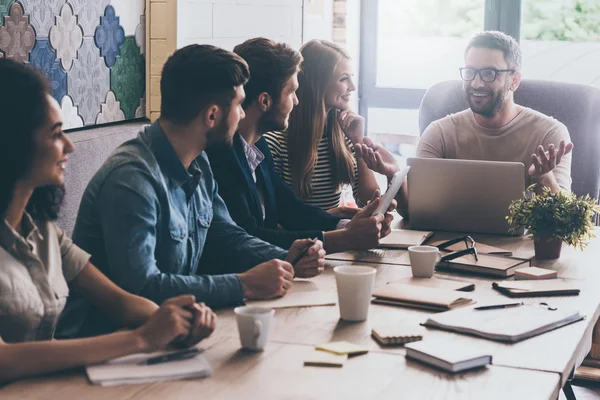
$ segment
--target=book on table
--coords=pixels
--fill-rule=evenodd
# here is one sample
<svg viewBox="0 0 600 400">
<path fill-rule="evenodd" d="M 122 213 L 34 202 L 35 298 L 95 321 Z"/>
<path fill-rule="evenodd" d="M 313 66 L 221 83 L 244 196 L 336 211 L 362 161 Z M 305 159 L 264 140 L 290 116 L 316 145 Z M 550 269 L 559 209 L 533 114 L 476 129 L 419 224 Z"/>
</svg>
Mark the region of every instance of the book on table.
<svg viewBox="0 0 600 400">
<path fill-rule="evenodd" d="M 557 278 L 557 271 L 536 267 L 528 267 L 524 268 L 520 268 L 515 271 L 515 280 L 537 280 L 552 279 Z"/>
<path fill-rule="evenodd" d="M 172 354 L 178 351 L 160 351 L 152 353 L 135 354 L 114 359 L 103 363 L 86 366 L 86 372 L 89 380 L 92 384 L 104 386 L 113 386 L 123 384 L 127 384 L 142 383 L 183 379 L 204 378 L 212 375 L 212 368 L 202 354 L 198 354 L 190 358 L 159 363 L 148 365 L 144 364 L 148 359 L 159 356 Z"/>
<path fill-rule="evenodd" d="M 492 356 L 483 352 L 475 347 L 463 345 L 453 342 L 449 343 L 445 341 L 437 340 L 424 340 L 418 342 L 410 343 L 405 345 L 406 351 L 406 358 L 416 360 L 423 363 L 428 364 L 451 373 L 456 373 L 470 369 L 483 367 L 492 363 Z"/>
<path fill-rule="evenodd" d="M 472 298 L 468 296 L 463 292 L 452 290 L 404 284 L 393 283 L 381 287 L 375 288 L 373 292 L 373 303 L 408 307 L 434 311 L 444 311 L 468 305 L 474 302 Z"/>
<path fill-rule="evenodd" d="M 517 281 L 512 281 L 494 282 L 492 285 L 493 289 L 511 298 L 528 297 L 566 296 L 578 295 L 580 292 L 578 285 L 574 282 L 562 279 L 553 279 L 551 280 L 539 280 Z"/>
<path fill-rule="evenodd" d="M 473 255 L 469 254 L 449 261 L 441 261 L 436 267 L 437 269 L 478 274 L 499 277 L 508 277 L 514 275 L 515 270 L 529 266 L 531 261 L 530 259 L 479 254 L 477 261 Z"/>
<path fill-rule="evenodd" d="M 563 309 L 558 309 L 545 305 L 525 305 L 516 307 L 481 310 L 470 308 L 455 310 L 431 315 L 423 325 L 444 330 L 473 335 L 491 340 L 510 343 L 515 343 L 553 330 L 578 321 L 584 318 L 577 310 Z"/>
</svg>

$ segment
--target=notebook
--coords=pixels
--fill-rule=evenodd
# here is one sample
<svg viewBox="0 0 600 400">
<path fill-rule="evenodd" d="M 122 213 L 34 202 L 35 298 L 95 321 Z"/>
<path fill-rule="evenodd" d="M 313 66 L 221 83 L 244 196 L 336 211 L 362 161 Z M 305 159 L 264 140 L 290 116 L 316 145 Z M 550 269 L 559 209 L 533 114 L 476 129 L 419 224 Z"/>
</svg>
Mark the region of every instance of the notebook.
<svg viewBox="0 0 600 400">
<path fill-rule="evenodd" d="M 426 278 L 406 277 L 387 283 L 397 283 L 443 289 L 451 290 L 464 291 L 473 291 L 475 288 L 475 284 L 471 282 L 466 282 L 452 279 L 440 278 L 434 276 L 431 278 Z"/>
<path fill-rule="evenodd" d="M 377 288 L 372 292 L 375 298 L 371 301 L 376 304 L 383 304 L 408 307 L 434 311 L 444 311 L 467 305 L 474 303 L 473 299 L 460 292 L 450 290 L 394 283 Z"/>
<path fill-rule="evenodd" d="M 515 280 L 537 280 L 552 279 L 557 278 L 557 271 L 535 267 L 528 267 L 526 268 L 520 268 L 515 271 Z"/>
<path fill-rule="evenodd" d="M 485 275 L 499 277 L 508 277 L 514 275 L 516 269 L 530 266 L 530 259 L 526 259 L 513 257 L 507 257 L 479 254 L 477 261 L 473 255 L 469 254 L 450 261 L 439 263 L 436 268 L 441 269 Z"/>
<path fill-rule="evenodd" d="M 388 346 L 401 345 L 412 342 L 418 341 L 423 339 L 424 329 L 419 326 L 409 326 L 407 327 L 381 327 L 373 328 L 371 332 L 373 338 L 383 346 Z"/>
<path fill-rule="evenodd" d="M 518 281 L 496 282 L 492 284 L 492 287 L 499 292 L 509 297 L 535 297 L 558 296 L 578 295 L 580 293 L 580 289 L 572 282 L 561 279 L 556 279 L 554 280 L 524 281 Z"/>
<path fill-rule="evenodd" d="M 136 354 L 118 358 L 104 363 L 86 366 L 86 371 L 88 378 L 93 385 L 112 386 L 123 384 L 143 383 L 181 379 L 204 378 L 212 375 L 212 368 L 205 358 L 201 354 L 189 359 L 174 361 L 151 365 L 138 365 L 142 362 L 152 357 L 172 353 L 172 351 L 162 351 L 152 353 Z"/>
<path fill-rule="evenodd" d="M 479 254 L 484 254 L 504 256 L 512 256 L 513 252 L 512 251 L 489 245 L 484 244 L 480 242 L 476 242 L 476 247 Z M 451 251 L 456 251 L 465 249 L 465 245 L 463 241 L 450 246 L 445 249 Z M 429 244 L 436 247 L 446 241 L 437 241 Z"/>
<path fill-rule="evenodd" d="M 406 358 L 419 361 L 449 372 L 455 373 L 475 368 L 479 368 L 492 363 L 492 356 L 480 350 L 473 346 L 460 345 L 454 342 L 450 343 L 443 341 L 436 341 L 426 340 L 406 345 Z"/>
<path fill-rule="evenodd" d="M 386 248 L 393 248 L 406 249 L 411 246 L 415 246 L 423 244 L 426 240 L 432 236 L 434 232 L 426 231 L 407 230 L 399 229 L 393 229 L 389 235 L 381 239 L 379 243 L 379 247 Z"/>
<path fill-rule="evenodd" d="M 436 314 L 429 317 L 424 326 L 473 335 L 491 340 L 510 343 L 515 343 L 544 333 L 578 321 L 584 318 L 577 310 L 551 308 L 550 306 L 525 305 L 517 307 L 498 309 L 478 310 L 471 308 L 455 310 Z"/>
<path fill-rule="evenodd" d="M 305 359 L 304 364 L 305 366 L 328 367 L 332 367 L 341 368 L 347 360 L 348 356 L 347 354 L 342 354 L 342 355 L 324 351 L 313 349 L 307 358 Z"/>
<path fill-rule="evenodd" d="M 337 292 L 321 291 L 315 282 L 308 280 L 294 279 L 292 286 L 288 291 L 285 296 L 276 299 L 268 300 L 259 300 L 247 301 L 246 305 L 272 308 L 276 309 L 302 307 L 325 306 L 332 306 L 337 304 Z"/>
</svg>

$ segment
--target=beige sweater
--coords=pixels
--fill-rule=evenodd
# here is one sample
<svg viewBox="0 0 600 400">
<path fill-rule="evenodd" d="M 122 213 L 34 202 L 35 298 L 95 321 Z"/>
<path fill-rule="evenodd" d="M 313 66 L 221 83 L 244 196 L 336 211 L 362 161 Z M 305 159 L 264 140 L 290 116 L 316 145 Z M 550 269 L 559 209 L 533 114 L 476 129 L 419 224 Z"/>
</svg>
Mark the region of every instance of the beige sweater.
<svg viewBox="0 0 600 400">
<path fill-rule="evenodd" d="M 504 127 L 497 129 L 484 128 L 477 123 L 470 109 L 454 114 L 449 115 L 430 124 L 423 133 L 417 148 L 417 157 L 522 162 L 525 166 L 525 179 L 526 187 L 534 183 L 527 172 L 532 163 L 531 158 L 538 145 L 542 145 L 547 151 L 549 144 L 554 144 L 557 149 L 561 140 L 570 143 L 570 136 L 565 125 L 551 117 L 545 115 L 529 108 L 525 108 L 517 117 Z M 564 189 L 570 191 L 571 187 L 571 154 L 567 154 L 553 171 L 559 185 Z"/>
</svg>

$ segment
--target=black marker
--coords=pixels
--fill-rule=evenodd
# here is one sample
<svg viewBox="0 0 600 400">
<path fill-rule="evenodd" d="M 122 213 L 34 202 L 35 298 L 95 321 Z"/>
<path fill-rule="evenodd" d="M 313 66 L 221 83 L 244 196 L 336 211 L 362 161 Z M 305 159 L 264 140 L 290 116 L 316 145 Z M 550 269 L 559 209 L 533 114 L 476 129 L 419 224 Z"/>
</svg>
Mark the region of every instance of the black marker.
<svg viewBox="0 0 600 400">
<path fill-rule="evenodd" d="M 140 363 L 139 365 L 151 365 L 173 361 L 178 361 L 187 359 L 192 358 L 199 354 L 201 352 L 196 348 L 193 348 L 164 355 L 153 357 L 146 360 Z"/>
<path fill-rule="evenodd" d="M 311 241 L 307 247 L 291 262 L 292 266 L 294 266 L 304 257 L 305 257 L 309 249 L 315 244 L 318 239 L 318 237 L 314 237 L 316 238 L 311 239 Z"/>
</svg>

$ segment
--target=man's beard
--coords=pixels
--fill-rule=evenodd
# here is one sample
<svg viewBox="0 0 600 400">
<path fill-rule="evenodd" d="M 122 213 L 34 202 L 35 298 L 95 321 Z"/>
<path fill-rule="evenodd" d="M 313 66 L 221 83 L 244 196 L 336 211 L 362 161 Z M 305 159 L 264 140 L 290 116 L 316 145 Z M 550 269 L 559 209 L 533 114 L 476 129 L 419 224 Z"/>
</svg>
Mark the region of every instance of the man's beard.
<svg viewBox="0 0 600 400">
<path fill-rule="evenodd" d="M 286 119 L 282 117 L 281 113 L 279 111 L 277 107 L 273 107 L 261 116 L 258 121 L 258 128 L 259 132 L 264 133 L 272 131 L 285 131 L 288 126 Z"/>
<path fill-rule="evenodd" d="M 230 128 L 227 119 L 223 119 L 221 123 L 211 130 L 206 133 L 207 141 L 207 147 L 224 145 L 231 146 L 232 144 L 233 135 L 230 135 Z"/>
<path fill-rule="evenodd" d="M 492 95 L 492 101 L 487 103 L 482 106 L 477 105 L 472 102 L 471 95 L 472 92 L 482 92 L 482 90 L 474 90 L 469 87 L 465 91 L 467 100 L 469 104 L 470 108 L 474 113 L 482 115 L 483 117 L 490 118 L 497 114 L 501 110 L 502 110 L 506 102 L 508 89 L 508 85 L 494 94 L 491 90 L 487 89 Z"/>
</svg>

